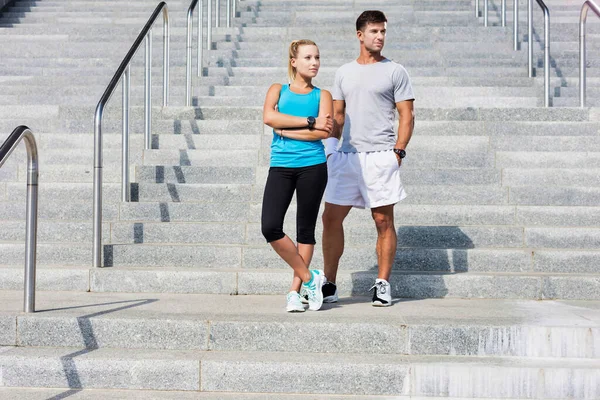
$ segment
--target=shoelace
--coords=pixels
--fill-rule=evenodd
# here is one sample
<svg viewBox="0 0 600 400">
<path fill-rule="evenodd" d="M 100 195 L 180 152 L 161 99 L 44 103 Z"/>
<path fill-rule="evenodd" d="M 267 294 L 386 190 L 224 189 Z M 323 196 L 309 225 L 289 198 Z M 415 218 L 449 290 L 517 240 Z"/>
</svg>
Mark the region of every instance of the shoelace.
<svg viewBox="0 0 600 400">
<path fill-rule="evenodd" d="M 383 282 L 379 281 L 381 282 L 377 282 L 368 290 L 370 291 L 374 289 L 377 289 L 377 292 L 383 294 L 385 294 L 387 291 L 387 284 Z"/>
</svg>

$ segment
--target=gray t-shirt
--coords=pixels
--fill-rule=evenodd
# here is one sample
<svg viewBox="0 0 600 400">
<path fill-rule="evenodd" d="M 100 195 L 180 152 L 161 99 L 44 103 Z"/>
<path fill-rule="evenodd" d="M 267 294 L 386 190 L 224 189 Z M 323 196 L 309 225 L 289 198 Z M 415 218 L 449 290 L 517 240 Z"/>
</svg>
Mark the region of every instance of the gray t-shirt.
<svg viewBox="0 0 600 400">
<path fill-rule="evenodd" d="M 336 72 L 334 85 L 332 91 L 333 100 L 344 100 L 346 104 L 346 113 L 342 136 L 343 140 L 340 150 L 344 152 L 366 152 L 388 150 L 394 147 L 396 140 L 396 133 L 393 128 L 396 114 L 396 103 L 407 100 L 414 100 L 414 95 L 408 74 L 403 66 L 387 59 L 376 63 L 363 65 L 355 60 L 340 67 Z"/>
</svg>

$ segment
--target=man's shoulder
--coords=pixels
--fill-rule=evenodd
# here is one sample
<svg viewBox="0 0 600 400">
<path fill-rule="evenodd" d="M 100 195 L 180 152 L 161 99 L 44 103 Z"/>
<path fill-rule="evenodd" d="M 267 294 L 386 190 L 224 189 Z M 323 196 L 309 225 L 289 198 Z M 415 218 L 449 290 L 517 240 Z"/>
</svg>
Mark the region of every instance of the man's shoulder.
<svg viewBox="0 0 600 400">
<path fill-rule="evenodd" d="M 351 61 L 346 63 L 340 66 L 337 70 L 338 73 L 343 73 L 343 72 L 353 68 L 356 64 L 357 65 L 355 60 L 353 60 Z"/>
<path fill-rule="evenodd" d="M 386 57 L 386 61 L 385 63 L 386 65 L 390 70 L 397 71 L 405 72 L 406 74 L 406 68 L 399 62 L 391 59 L 387 59 Z"/>
</svg>

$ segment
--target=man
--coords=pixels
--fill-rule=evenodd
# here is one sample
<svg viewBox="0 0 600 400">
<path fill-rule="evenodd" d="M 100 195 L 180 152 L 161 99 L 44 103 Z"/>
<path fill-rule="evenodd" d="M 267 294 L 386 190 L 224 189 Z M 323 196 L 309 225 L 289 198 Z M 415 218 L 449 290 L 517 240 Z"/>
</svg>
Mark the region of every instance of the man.
<svg viewBox="0 0 600 400">
<path fill-rule="evenodd" d="M 356 21 L 357 37 L 360 43 L 360 54 L 357 59 L 340 67 L 336 73 L 334 86 L 332 90 L 336 136 L 343 138 L 340 149 L 336 151 L 337 138 L 327 139 L 329 180 L 325 195 L 325 207 L 323 217 L 323 238 L 324 272 L 328 281 L 323 287 L 324 302 L 336 302 L 338 298 L 335 282 L 340 258 L 344 249 L 343 221 L 353 207 L 370 209 L 378 234 L 376 248 L 378 263 L 378 276 L 373 287 L 373 306 L 391 306 L 392 300 L 389 279 L 396 252 L 397 237 L 394 225 L 394 205 L 406 197 L 400 178 L 400 167 L 406 154 L 405 149 L 412 135 L 414 118 L 413 105 L 414 97 L 409 77 L 405 69 L 399 64 L 385 58 L 381 54 L 385 40 L 387 19 L 382 11 L 364 11 Z M 394 130 L 395 110 L 399 113 L 399 124 L 396 136 Z"/>
</svg>

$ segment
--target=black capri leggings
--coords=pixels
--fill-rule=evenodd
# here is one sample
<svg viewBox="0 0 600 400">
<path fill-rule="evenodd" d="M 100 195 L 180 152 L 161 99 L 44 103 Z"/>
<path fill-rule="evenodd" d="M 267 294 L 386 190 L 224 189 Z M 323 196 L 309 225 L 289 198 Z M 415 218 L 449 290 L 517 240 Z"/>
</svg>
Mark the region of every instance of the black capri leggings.
<svg viewBox="0 0 600 400">
<path fill-rule="evenodd" d="M 262 233 L 268 243 L 284 238 L 283 226 L 284 218 L 295 191 L 297 199 L 297 242 L 304 244 L 315 244 L 315 227 L 321 201 L 327 182 L 327 164 L 323 163 L 311 166 L 295 168 L 279 167 L 270 167 L 263 198 L 261 224 Z"/>
</svg>

